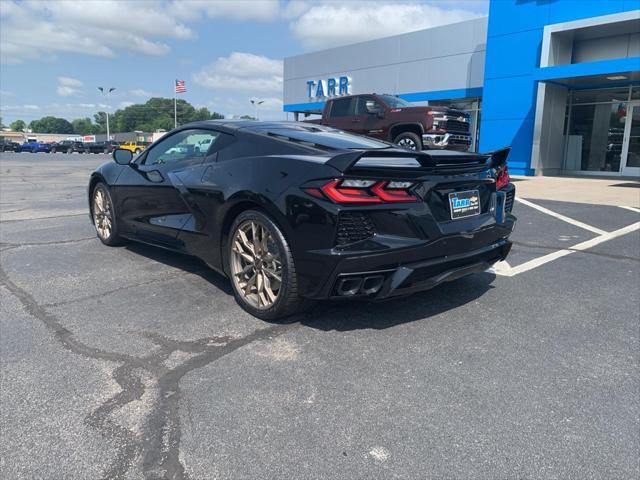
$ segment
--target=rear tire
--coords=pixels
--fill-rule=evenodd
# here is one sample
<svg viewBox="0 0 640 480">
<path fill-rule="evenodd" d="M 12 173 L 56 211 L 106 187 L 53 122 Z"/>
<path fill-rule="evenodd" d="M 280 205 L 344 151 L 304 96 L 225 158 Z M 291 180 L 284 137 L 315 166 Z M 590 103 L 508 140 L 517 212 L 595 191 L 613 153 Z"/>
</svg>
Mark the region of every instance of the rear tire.
<svg viewBox="0 0 640 480">
<path fill-rule="evenodd" d="M 255 317 L 265 320 L 277 320 L 291 315 L 301 310 L 306 303 L 298 294 L 298 280 L 294 262 L 288 242 L 280 229 L 270 217 L 257 210 L 248 210 L 243 212 L 236 218 L 231 227 L 227 243 L 227 268 L 236 300 L 243 309 Z"/>
<path fill-rule="evenodd" d="M 422 143 L 420 137 L 416 134 L 412 132 L 404 132 L 395 137 L 394 142 L 400 146 L 409 150 L 419 151 L 422 150 Z"/>
<path fill-rule="evenodd" d="M 110 246 L 116 246 L 123 243 L 123 239 L 119 236 L 115 211 L 113 205 L 114 205 L 109 188 L 102 182 L 98 182 L 92 191 L 91 198 L 91 212 L 94 225 L 98 237 L 103 244 Z"/>
</svg>

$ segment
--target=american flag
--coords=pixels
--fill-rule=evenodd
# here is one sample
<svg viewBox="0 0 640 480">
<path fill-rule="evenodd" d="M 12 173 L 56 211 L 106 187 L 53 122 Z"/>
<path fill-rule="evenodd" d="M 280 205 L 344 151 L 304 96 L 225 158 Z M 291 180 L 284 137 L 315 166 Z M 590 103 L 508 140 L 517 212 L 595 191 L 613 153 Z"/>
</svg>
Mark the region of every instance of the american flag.
<svg viewBox="0 0 640 480">
<path fill-rule="evenodd" d="M 185 93 L 186 91 L 185 80 L 176 80 L 175 83 L 175 93 Z"/>
</svg>

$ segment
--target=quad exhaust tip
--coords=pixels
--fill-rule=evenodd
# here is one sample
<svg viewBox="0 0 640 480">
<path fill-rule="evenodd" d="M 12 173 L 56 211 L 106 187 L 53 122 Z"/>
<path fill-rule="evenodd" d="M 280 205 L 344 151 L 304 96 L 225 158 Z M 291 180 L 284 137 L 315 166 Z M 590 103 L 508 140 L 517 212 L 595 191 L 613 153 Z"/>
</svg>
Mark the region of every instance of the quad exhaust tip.
<svg viewBox="0 0 640 480">
<path fill-rule="evenodd" d="M 380 291 L 384 282 L 384 275 L 371 275 L 369 276 L 352 276 L 340 278 L 337 283 L 336 290 L 339 296 L 370 295 L 374 294 Z"/>
</svg>

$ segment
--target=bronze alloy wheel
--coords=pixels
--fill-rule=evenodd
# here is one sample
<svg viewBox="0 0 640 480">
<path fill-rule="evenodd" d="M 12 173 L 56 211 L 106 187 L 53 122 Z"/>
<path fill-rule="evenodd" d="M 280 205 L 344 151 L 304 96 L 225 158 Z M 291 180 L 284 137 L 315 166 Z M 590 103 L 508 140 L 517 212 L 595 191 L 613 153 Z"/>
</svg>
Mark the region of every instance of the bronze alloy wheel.
<svg viewBox="0 0 640 480">
<path fill-rule="evenodd" d="M 113 229 L 113 211 L 110 200 L 106 192 L 102 186 L 95 187 L 93 198 L 93 214 L 94 224 L 98 235 L 101 240 L 108 241 L 112 235 Z"/>
<path fill-rule="evenodd" d="M 280 249 L 268 227 L 257 220 L 252 219 L 242 222 L 236 229 L 232 239 L 230 266 L 233 281 L 237 291 L 248 304 L 257 309 L 264 310 L 271 308 L 277 300 L 282 287 L 282 261 Z"/>
</svg>

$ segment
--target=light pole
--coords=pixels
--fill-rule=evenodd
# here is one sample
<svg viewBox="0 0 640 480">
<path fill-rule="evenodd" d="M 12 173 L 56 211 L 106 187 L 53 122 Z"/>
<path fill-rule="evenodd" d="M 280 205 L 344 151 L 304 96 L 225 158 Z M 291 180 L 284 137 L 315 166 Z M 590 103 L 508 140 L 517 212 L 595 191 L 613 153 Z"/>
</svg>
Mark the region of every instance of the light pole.
<svg viewBox="0 0 640 480">
<path fill-rule="evenodd" d="M 258 119 L 258 106 L 265 102 L 263 101 L 265 100 L 252 99 L 250 100 L 251 104 L 255 107 L 255 117 L 257 121 Z"/>
<path fill-rule="evenodd" d="M 107 89 L 106 87 L 98 87 L 106 101 L 108 101 L 108 97 L 110 93 L 114 91 L 116 89 L 115 87 L 111 87 Z M 105 112 L 106 118 L 107 141 L 107 142 L 110 141 L 109 118 L 109 115 L 108 110 L 109 106 L 107 102 L 106 107 L 107 107 Z"/>
</svg>

